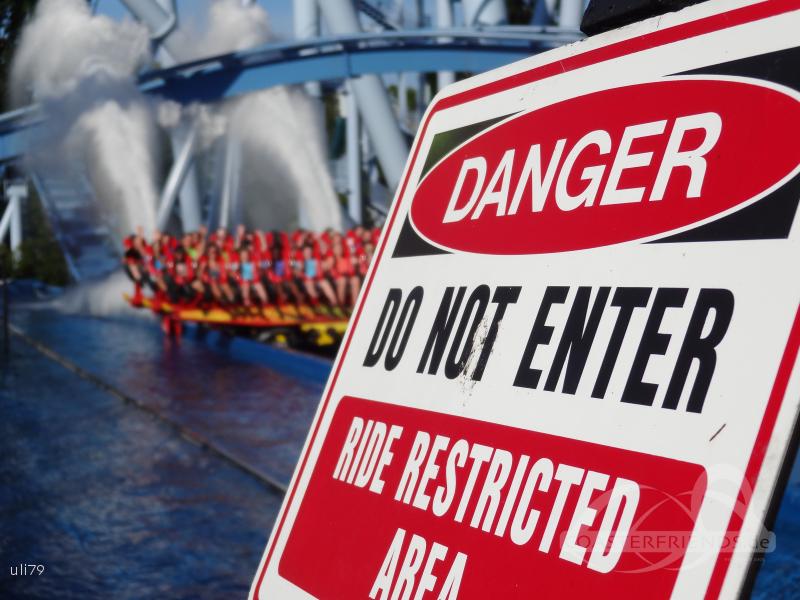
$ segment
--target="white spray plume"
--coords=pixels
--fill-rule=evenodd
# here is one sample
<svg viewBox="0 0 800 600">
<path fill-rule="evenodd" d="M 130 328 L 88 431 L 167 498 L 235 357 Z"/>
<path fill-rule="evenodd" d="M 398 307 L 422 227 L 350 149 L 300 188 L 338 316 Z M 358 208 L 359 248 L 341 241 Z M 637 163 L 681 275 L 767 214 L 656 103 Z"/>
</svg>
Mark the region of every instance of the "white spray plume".
<svg viewBox="0 0 800 600">
<path fill-rule="evenodd" d="M 342 216 L 327 163 L 322 110 L 319 101 L 311 97 L 301 87 L 276 87 L 253 93 L 225 103 L 221 113 L 227 120 L 227 133 L 242 147 L 239 186 L 245 223 L 252 227 L 283 229 L 301 225 L 310 229 L 321 230 L 328 227 L 339 229 L 343 226 Z M 197 32 L 195 40 L 186 42 L 192 59 L 247 49 L 267 43 L 271 38 L 268 13 L 259 5 L 243 6 L 240 0 L 211 0 L 205 31 Z M 199 120 L 202 140 L 213 140 L 224 131 L 225 123 L 204 114 Z"/>
<path fill-rule="evenodd" d="M 26 26 L 13 64 L 14 89 L 32 92 L 50 114 L 48 153 L 59 147 L 68 158 L 89 159 L 91 178 L 104 205 L 120 216 L 120 231 L 130 231 L 139 224 L 149 231 L 155 226 L 157 156 L 155 122 L 172 129 L 184 118 L 194 121 L 200 130 L 200 149 L 206 148 L 229 129 L 243 147 L 243 177 L 240 187 L 246 220 L 250 226 L 289 227 L 300 223 L 310 228 L 341 227 L 342 218 L 327 165 L 320 104 L 299 88 L 272 88 L 224 104 L 222 110 L 194 104 L 183 109 L 171 101 L 160 103 L 155 112 L 135 87 L 132 74 L 149 59 L 149 37 L 145 28 L 129 19 L 119 23 L 102 16 L 93 16 L 84 0 L 41 0 L 32 21 Z M 185 37 L 188 55 L 196 57 L 243 49 L 268 42 L 270 38 L 268 14 L 258 5 L 244 6 L 237 0 L 211 0 L 205 30 Z"/>
<path fill-rule="evenodd" d="M 154 118 L 147 102 L 136 87 L 132 75 L 148 60 L 149 37 L 145 28 L 129 20 L 117 22 L 103 16 L 93 16 L 85 0 L 41 0 L 32 19 L 24 29 L 12 68 L 12 86 L 16 103 L 28 100 L 27 95 L 40 102 L 47 117 L 46 152 L 51 160 L 56 152 L 65 164 L 88 159 L 88 170 L 99 198 L 109 212 L 119 215 L 120 233 L 140 225 L 151 231 L 155 224 L 156 188 L 155 179 L 157 151 L 155 141 Z"/>
<path fill-rule="evenodd" d="M 148 59 L 149 37 L 145 28 L 129 20 L 116 22 L 104 16 L 92 16 L 88 3 L 83 0 L 40 0 L 33 19 L 24 29 L 19 46 L 14 57 L 12 76 L 15 84 L 13 88 L 16 102 L 24 101 L 26 91 L 33 92 L 35 99 L 60 98 L 74 91 L 83 80 L 99 77 L 128 81 L 131 75 Z"/>
<path fill-rule="evenodd" d="M 154 226 L 157 197 L 155 182 L 155 164 L 154 160 L 156 132 L 151 114 L 147 105 L 140 101 L 132 102 L 126 106 L 114 100 L 105 100 L 97 103 L 93 108 L 79 116 L 66 141 L 66 148 L 82 148 L 89 165 L 97 165 L 90 173 L 94 189 L 122 218 L 120 233 L 127 233 L 140 225 L 150 232 Z"/>
<path fill-rule="evenodd" d="M 209 5 L 204 30 L 189 33 L 186 43 L 186 54 L 192 58 L 200 58 L 248 49 L 264 44 L 270 39 L 270 24 L 267 12 L 260 6 L 256 4 L 245 6 L 238 0 L 213 0 Z"/>
<path fill-rule="evenodd" d="M 164 128 L 170 130 L 176 129 L 185 119 L 191 122 L 197 128 L 199 135 L 198 144 L 199 150 L 206 150 L 216 141 L 227 133 L 227 119 L 224 114 L 208 105 L 197 103 L 191 104 L 185 107 L 173 101 L 164 101 L 158 104 L 158 123 Z"/>
<path fill-rule="evenodd" d="M 123 272 L 117 271 L 98 281 L 89 282 L 69 289 L 61 296 L 53 301 L 52 306 L 60 311 L 71 314 L 86 314 L 103 317 L 148 317 L 150 312 L 133 309 L 123 298 L 123 294 L 131 292 L 131 283 Z"/>
<path fill-rule="evenodd" d="M 243 145 L 240 188 L 244 198 L 244 214 L 246 222 L 262 228 L 278 229 L 300 225 L 318 231 L 330 227 L 341 230 L 342 218 L 325 155 L 325 142 L 323 136 L 322 112 L 317 101 L 310 97 L 302 88 L 276 87 L 246 96 L 231 103 L 228 109 L 230 134 Z"/>
<path fill-rule="evenodd" d="M 159 102 L 157 110 L 157 117 L 159 125 L 167 129 L 172 129 L 178 126 L 183 116 L 184 109 L 181 104 L 170 100 Z"/>
</svg>

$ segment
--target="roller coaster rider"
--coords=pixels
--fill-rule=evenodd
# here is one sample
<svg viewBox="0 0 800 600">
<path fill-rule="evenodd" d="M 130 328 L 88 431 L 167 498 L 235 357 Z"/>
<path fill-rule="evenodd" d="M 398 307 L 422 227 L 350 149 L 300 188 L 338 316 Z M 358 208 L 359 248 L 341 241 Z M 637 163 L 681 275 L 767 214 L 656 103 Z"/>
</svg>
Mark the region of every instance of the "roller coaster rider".
<svg viewBox="0 0 800 600">
<path fill-rule="evenodd" d="M 144 248 L 145 244 L 143 236 L 139 232 L 126 237 L 123 241 L 124 252 L 123 259 L 123 264 L 125 271 L 129 278 L 133 281 L 135 289 L 134 294 L 134 302 L 138 304 L 142 302 L 142 288 L 149 285 L 149 279 L 145 264 Z"/>
<path fill-rule="evenodd" d="M 194 269 L 192 265 L 192 261 L 183 246 L 178 246 L 174 254 L 167 260 L 166 267 L 163 274 L 163 279 L 165 283 L 167 296 L 172 304 L 188 304 L 193 302 L 197 296 L 197 290 L 194 286 L 195 278 Z"/>
<path fill-rule="evenodd" d="M 232 292 L 224 281 L 225 267 L 220 254 L 217 244 L 210 244 L 207 249 L 205 254 L 201 257 L 198 264 L 200 279 L 203 285 L 203 292 L 205 301 L 210 304 L 216 303 L 217 305 L 222 306 L 233 302 Z"/>
<path fill-rule="evenodd" d="M 239 287 L 243 303 L 246 308 L 252 307 L 252 300 L 251 295 L 254 293 L 261 306 L 263 307 L 269 304 L 267 292 L 261 282 L 258 272 L 258 265 L 252 254 L 250 246 L 246 243 L 240 253 L 238 273 L 236 275 L 236 281 Z"/>
<path fill-rule="evenodd" d="M 330 230 L 317 234 L 301 229 L 290 232 L 248 232 L 239 226 L 234 237 L 221 228 L 209 236 L 204 228 L 176 237 L 156 231 L 150 244 L 140 230 L 124 239 L 123 265 L 135 288 L 132 304 L 140 306 L 148 302 L 144 295 L 146 288 L 152 289 L 151 308 L 159 311 L 165 302 L 173 305 L 170 310 L 200 308 L 205 312 L 218 308 L 232 312 L 254 312 L 264 316 L 263 309 L 271 306 L 279 315 L 296 314 L 311 321 L 316 316 L 344 317 L 354 303 L 374 250 L 373 243 L 380 230 L 355 229 L 343 234 Z"/>
<path fill-rule="evenodd" d="M 330 281 L 325 276 L 321 262 L 318 256 L 315 256 L 315 250 L 312 243 L 306 243 L 303 247 L 301 252 L 302 258 L 302 283 L 310 299 L 312 307 L 319 312 L 320 308 L 320 292 L 333 313 L 340 306 Z"/>
</svg>

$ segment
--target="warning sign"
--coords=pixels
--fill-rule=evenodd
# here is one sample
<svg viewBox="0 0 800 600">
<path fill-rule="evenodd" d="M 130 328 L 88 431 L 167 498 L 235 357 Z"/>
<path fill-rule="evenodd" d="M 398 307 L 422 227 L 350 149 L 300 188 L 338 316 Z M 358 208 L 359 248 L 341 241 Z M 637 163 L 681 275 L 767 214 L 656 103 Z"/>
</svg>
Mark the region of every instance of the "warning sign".
<svg viewBox="0 0 800 600">
<path fill-rule="evenodd" d="M 800 378 L 795 367 L 800 339 L 800 279 L 794 272 L 800 253 L 797 213 L 800 186 L 800 0 L 710 2 L 558 49 L 451 86 L 436 98 L 424 119 L 375 260 L 251 591 L 253 598 L 466 599 L 552 597 L 666 598 L 735 597 L 752 581 L 754 554 L 771 551 L 776 539 L 765 527 L 785 467 L 800 406 Z"/>
</svg>

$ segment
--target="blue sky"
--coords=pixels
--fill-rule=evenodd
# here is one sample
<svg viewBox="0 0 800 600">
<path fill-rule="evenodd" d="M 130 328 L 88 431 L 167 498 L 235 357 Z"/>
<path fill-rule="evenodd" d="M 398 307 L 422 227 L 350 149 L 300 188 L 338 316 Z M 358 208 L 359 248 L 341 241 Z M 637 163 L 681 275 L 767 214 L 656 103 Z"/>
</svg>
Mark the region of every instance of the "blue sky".
<svg viewBox="0 0 800 600">
<path fill-rule="evenodd" d="M 271 19 L 273 33 L 282 38 L 292 37 L 292 0 L 258 0 L 258 3 L 266 9 Z M 117 20 L 129 14 L 119 0 L 99 0 L 98 12 L 111 16 Z M 205 14 L 201 7 L 206 3 L 202 0 L 178 0 L 179 12 L 184 15 L 190 15 Z"/>
</svg>

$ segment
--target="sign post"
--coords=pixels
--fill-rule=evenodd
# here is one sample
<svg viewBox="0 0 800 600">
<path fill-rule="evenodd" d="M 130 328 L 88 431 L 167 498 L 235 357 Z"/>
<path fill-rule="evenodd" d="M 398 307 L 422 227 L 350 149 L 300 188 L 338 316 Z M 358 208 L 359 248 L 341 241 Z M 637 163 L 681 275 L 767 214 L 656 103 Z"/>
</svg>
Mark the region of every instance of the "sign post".
<svg viewBox="0 0 800 600">
<path fill-rule="evenodd" d="M 735 0 L 703 4 L 595 37 L 450 86 L 435 99 L 423 122 L 368 279 L 251 590 L 253 598 L 473 599 L 494 597 L 733 598 L 745 588 L 754 553 L 769 551 L 776 540 L 763 528 L 788 456 L 799 407 L 800 279 L 794 272 L 800 253 L 797 207 L 800 196 L 800 0 Z"/>
</svg>

